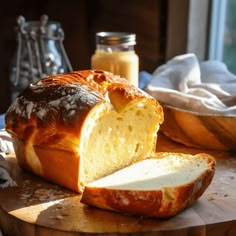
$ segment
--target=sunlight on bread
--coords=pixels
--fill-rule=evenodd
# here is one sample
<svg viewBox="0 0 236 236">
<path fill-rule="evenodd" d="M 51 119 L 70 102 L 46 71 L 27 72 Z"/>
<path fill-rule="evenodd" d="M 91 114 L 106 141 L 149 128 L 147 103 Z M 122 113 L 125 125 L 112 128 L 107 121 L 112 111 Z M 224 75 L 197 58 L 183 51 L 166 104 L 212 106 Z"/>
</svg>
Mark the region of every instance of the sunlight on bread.
<svg viewBox="0 0 236 236">
<path fill-rule="evenodd" d="M 110 175 L 88 184 L 88 187 L 94 186 L 95 187 L 105 187 L 110 189 L 149 190 L 153 190 L 160 189 L 165 187 L 169 187 L 178 186 L 188 183 L 197 178 L 208 168 L 209 164 L 206 159 L 199 158 L 196 162 L 196 158 L 180 158 L 171 153 L 168 157 L 163 158 L 147 159 L 132 165 L 114 173 Z"/>
<path fill-rule="evenodd" d="M 12 137 L 16 157 L 20 166 L 45 179 L 75 191 L 82 194 L 81 203 L 112 211 L 133 215 L 164 218 L 174 216 L 192 204 L 202 195 L 211 182 L 215 171 L 215 161 L 213 157 L 203 153 L 195 155 L 176 153 L 156 153 L 157 135 L 160 126 L 164 120 L 163 109 L 156 99 L 134 86 L 125 79 L 117 75 L 99 70 L 85 70 L 64 74 L 49 76 L 31 84 L 19 95 L 9 108 L 6 114 L 6 129 Z"/>
<path fill-rule="evenodd" d="M 150 105 L 146 99 L 136 101 L 133 101 L 122 108 L 124 109 L 117 112 L 116 110 L 104 111 L 107 107 L 102 110 L 103 115 L 97 113 L 90 117 L 90 118 L 83 127 L 81 149 L 81 155 L 83 158 L 83 168 L 80 169 L 84 172 L 86 184 L 87 183 L 111 173 L 118 169 L 120 169 L 132 163 L 142 159 L 153 152 L 155 148 L 154 148 L 156 133 L 159 127 L 154 118 L 156 114 L 156 110 L 155 106 Z"/>
<path fill-rule="evenodd" d="M 86 186 L 82 197 L 81 202 L 88 205 L 92 205 L 99 208 L 134 215 L 153 217 L 164 218 L 171 217 L 179 213 L 189 206 L 201 196 L 210 184 L 214 175 L 215 169 L 215 162 L 214 158 L 206 154 L 202 153 L 195 155 L 176 153 L 156 153 L 155 155 L 116 172 L 110 175 L 90 183 Z"/>
</svg>

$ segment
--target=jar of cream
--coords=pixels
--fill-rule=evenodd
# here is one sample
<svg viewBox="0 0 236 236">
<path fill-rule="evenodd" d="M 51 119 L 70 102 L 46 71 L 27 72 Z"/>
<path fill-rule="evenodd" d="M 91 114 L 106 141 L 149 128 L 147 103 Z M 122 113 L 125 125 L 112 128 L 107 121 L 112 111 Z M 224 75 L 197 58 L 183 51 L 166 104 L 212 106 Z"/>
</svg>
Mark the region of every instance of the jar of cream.
<svg viewBox="0 0 236 236">
<path fill-rule="evenodd" d="M 134 47 L 136 44 L 136 35 L 132 33 L 118 32 L 98 32 L 96 35 L 96 49 L 95 53 L 91 56 L 91 69 L 100 69 L 108 71 L 121 76 L 128 80 L 133 84 L 138 87 L 139 65 L 139 60 L 138 56 L 135 52 Z"/>
</svg>

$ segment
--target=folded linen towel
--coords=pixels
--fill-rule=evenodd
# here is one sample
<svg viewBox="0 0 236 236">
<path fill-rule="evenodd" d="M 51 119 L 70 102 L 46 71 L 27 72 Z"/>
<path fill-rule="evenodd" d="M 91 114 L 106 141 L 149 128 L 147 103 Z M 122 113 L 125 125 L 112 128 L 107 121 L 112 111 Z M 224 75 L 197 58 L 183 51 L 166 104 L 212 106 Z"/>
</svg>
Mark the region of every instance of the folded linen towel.
<svg viewBox="0 0 236 236">
<path fill-rule="evenodd" d="M 152 75 L 152 78 L 145 88 L 145 90 L 159 101 L 173 106 L 179 108 L 195 112 L 213 115 L 236 116 L 236 76 L 229 71 L 224 63 L 217 61 L 205 61 L 199 62 L 196 56 L 190 53 L 174 57 L 165 64 L 157 68 Z"/>
<path fill-rule="evenodd" d="M 5 159 L 6 155 L 6 154 L 14 152 L 14 150 L 11 138 L 9 134 L 3 129 L 1 130 L 0 131 L 0 188 L 3 188 L 16 186 L 16 182 L 12 179 L 9 173 L 9 170 L 8 165 Z"/>
</svg>

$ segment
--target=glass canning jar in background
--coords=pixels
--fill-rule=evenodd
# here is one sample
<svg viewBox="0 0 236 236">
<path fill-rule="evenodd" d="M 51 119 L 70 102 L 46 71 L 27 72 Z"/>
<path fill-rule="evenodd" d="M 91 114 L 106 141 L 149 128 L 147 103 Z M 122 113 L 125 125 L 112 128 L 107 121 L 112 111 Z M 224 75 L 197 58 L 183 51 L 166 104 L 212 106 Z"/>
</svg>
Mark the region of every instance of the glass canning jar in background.
<svg viewBox="0 0 236 236">
<path fill-rule="evenodd" d="M 91 56 L 91 69 L 100 69 L 112 72 L 112 73 L 117 74 L 125 78 L 138 87 L 139 69 L 139 57 L 135 52 L 134 47 L 136 44 L 136 35 L 132 33 L 118 32 L 97 32 L 96 35 L 96 49 L 95 53 Z"/>
<path fill-rule="evenodd" d="M 63 45 L 64 33 L 60 23 L 56 21 L 48 21 L 48 15 L 42 15 L 40 21 L 26 21 L 22 15 L 17 18 L 17 26 L 16 30 L 17 36 L 17 47 L 10 70 L 11 99 L 14 100 L 19 93 L 31 83 L 49 75 L 65 73 L 73 70 Z"/>
</svg>

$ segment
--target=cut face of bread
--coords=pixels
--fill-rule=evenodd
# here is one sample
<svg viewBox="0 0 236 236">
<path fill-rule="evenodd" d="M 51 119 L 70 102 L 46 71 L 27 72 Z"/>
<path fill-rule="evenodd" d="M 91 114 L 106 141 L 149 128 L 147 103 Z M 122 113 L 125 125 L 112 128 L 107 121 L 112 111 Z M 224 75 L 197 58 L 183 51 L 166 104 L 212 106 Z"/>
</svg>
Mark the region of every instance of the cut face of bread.
<svg viewBox="0 0 236 236">
<path fill-rule="evenodd" d="M 130 214 L 145 216 L 166 218 L 164 217 L 170 217 L 175 215 L 190 205 L 203 194 L 214 176 L 215 164 L 214 158 L 205 154 L 199 154 L 194 156 L 185 154 L 173 153 L 159 153 L 154 157 L 144 160 L 123 169 L 103 178 L 88 184 L 85 188 L 81 201 L 82 203 L 104 209 Z"/>
<path fill-rule="evenodd" d="M 144 158 L 155 150 L 155 141 L 156 133 L 159 128 L 159 125 L 154 118 L 156 115 L 156 109 L 147 99 L 141 99 L 139 100 L 133 101 L 128 104 L 124 105 L 124 107 L 118 111 L 112 107 L 108 108 L 107 106 L 99 112 L 97 108 L 94 113 L 92 112 L 87 118 L 82 130 L 80 148 L 80 155 L 82 159 L 81 172 L 81 177 L 85 183 L 88 183 L 111 173 Z"/>
</svg>

